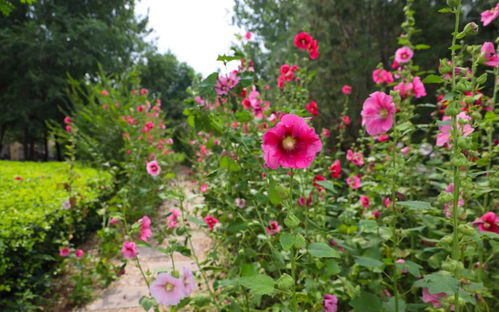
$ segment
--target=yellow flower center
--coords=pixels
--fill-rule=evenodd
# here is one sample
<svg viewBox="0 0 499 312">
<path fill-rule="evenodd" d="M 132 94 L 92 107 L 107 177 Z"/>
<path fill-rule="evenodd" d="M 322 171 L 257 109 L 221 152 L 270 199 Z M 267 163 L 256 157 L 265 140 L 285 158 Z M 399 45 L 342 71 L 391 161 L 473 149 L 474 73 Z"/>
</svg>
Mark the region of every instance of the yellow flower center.
<svg viewBox="0 0 499 312">
<path fill-rule="evenodd" d="M 483 226 L 485 228 L 490 228 L 490 224 L 488 223 L 484 223 Z"/>
<path fill-rule="evenodd" d="M 381 109 L 379 113 L 382 118 L 385 119 L 388 117 L 388 113 L 387 109 L 383 108 L 384 109 Z"/>
<path fill-rule="evenodd" d="M 165 284 L 165 289 L 168 293 L 169 292 L 173 291 L 174 287 L 174 285 L 170 283 L 166 283 L 168 284 Z"/>
<path fill-rule="evenodd" d="M 290 151 L 294 149 L 296 145 L 296 141 L 293 137 L 289 136 L 282 141 L 282 146 L 285 150 Z"/>
</svg>

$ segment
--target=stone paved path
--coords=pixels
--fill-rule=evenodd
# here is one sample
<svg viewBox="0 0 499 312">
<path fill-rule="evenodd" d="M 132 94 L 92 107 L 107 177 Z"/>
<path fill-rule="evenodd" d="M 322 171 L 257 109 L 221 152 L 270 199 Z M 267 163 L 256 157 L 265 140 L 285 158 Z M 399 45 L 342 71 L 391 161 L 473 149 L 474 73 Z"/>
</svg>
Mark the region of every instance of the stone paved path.
<svg viewBox="0 0 499 312">
<path fill-rule="evenodd" d="M 139 271 L 134 262 L 130 261 L 126 268 L 126 274 L 119 279 L 115 281 L 107 288 L 103 290 L 97 295 L 97 299 L 83 308 L 75 310 L 73 312 L 142 312 L 145 310 L 139 306 L 139 299 L 145 295 L 149 295 L 147 287 Z M 149 270 L 154 273 L 158 268 L 171 270 L 171 257 L 147 247 L 139 246 L 139 258 L 144 271 Z M 192 235 L 192 241 L 195 251 L 198 256 L 200 261 L 204 260 L 207 252 L 212 245 L 210 240 L 205 233 L 199 229 L 194 228 Z M 202 201 L 200 196 L 194 196 L 193 190 L 194 184 L 179 179 L 176 184 L 184 189 L 187 198 L 185 205 L 187 211 L 194 211 L 193 207 L 201 203 Z M 174 259 L 177 270 L 185 266 L 197 271 L 196 265 L 193 259 L 183 256 L 178 253 L 174 253 Z M 178 208 L 175 201 L 166 201 L 160 209 L 160 214 L 164 214 L 172 208 Z M 153 219 L 153 224 L 159 221 Z M 196 227 L 192 223 L 191 227 Z"/>
</svg>

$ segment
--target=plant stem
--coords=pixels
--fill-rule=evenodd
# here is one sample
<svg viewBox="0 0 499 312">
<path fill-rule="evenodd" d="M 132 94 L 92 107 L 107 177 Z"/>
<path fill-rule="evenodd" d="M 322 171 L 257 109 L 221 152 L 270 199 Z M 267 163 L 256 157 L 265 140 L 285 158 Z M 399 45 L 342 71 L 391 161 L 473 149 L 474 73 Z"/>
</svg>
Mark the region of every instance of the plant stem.
<svg viewBox="0 0 499 312">
<path fill-rule="evenodd" d="M 297 285 L 296 276 L 296 250 L 293 246 L 291 254 L 291 268 L 292 278 L 294 282 L 293 287 L 292 297 L 293 309 L 296 312 L 298 311 L 298 307 L 296 295 L 296 283 Z"/>
</svg>

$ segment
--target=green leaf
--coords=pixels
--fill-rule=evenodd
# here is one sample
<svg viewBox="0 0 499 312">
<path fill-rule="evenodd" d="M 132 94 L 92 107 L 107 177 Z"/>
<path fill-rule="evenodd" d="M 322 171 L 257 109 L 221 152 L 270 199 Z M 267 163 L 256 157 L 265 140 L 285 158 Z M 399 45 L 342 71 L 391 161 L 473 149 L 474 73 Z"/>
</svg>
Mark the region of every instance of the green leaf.
<svg viewBox="0 0 499 312">
<path fill-rule="evenodd" d="M 359 296 L 350 301 L 349 305 L 354 308 L 354 312 L 378 312 L 382 310 L 382 303 L 379 297 L 373 294 L 363 291 L 362 291 Z"/>
<path fill-rule="evenodd" d="M 425 276 L 424 278 L 417 281 L 414 284 L 415 287 L 427 288 L 431 294 L 435 294 L 439 293 L 444 292 L 448 294 L 452 294 L 458 291 L 459 281 L 453 277 L 449 274 L 441 272 L 437 272 Z"/>
<path fill-rule="evenodd" d="M 418 44 L 415 46 L 415 50 L 423 50 L 428 49 L 432 46 L 425 44 Z"/>
<path fill-rule="evenodd" d="M 439 13 L 445 14 L 446 13 L 453 13 L 453 9 L 451 8 L 446 7 L 446 8 L 439 9 L 438 12 Z"/>
<path fill-rule="evenodd" d="M 325 273 L 330 276 L 333 275 L 337 274 L 341 272 L 341 268 L 336 260 L 327 260 L 325 263 Z"/>
<path fill-rule="evenodd" d="M 153 307 L 157 305 L 155 300 L 154 299 L 149 297 L 144 296 L 139 299 L 139 304 L 146 310 L 144 311 L 148 311 Z"/>
<path fill-rule="evenodd" d="M 372 270 L 374 272 L 381 272 L 383 268 L 384 264 L 384 263 L 379 260 L 370 257 L 360 256 L 361 257 L 356 257 L 355 263 L 359 265 L 367 268 Z"/>
<path fill-rule="evenodd" d="M 216 94 L 214 87 L 217 79 L 218 79 L 218 73 L 214 72 L 207 77 L 199 83 L 199 87 L 200 95 L 203 97 L 214 97 Z"/>
<path fill-rule="evenodd" d="M 401 202 L 397 202 L 396 204 L 407 207 L 413 209 L 429 209 L 431 208 L 431 204 L 427 202 L 419 201 L 399 201 Z"/>
<path fill-rule="evenodd" d="M 269 295 L 273 293 L 274 289 L 275 282 L 272 278 L 267 275 L 262 274 L 258 274 L 258 275 L 243 277 L 239 279 L 241 285 L 247 288 L 256 295 Z"/>
<path fill-rule="evenodd" d="M 317 181 L 315 183 L 321 186 L 334 193 L 335 191 L 335 189 L 334 184 L 329 181 Z"/>
<path fill-rule="evenodd" d="M 406 302 L 403 299 L 399 298 L 398 303 L 398 310 L 396 309 L 395 298 L 396 297 L 390 297 L 388 301 L 383 303 L 383 308 L 384 308 L 386 312 L 405 312 L 407 308 L 406 306 Z"/>
<path fill-rule="evenodd" d="M 320 258 L 340 258 L 340 253 L 328 245 L 324 243 L 311 243 L 309 247 L 309 252 L 312 256 Z"/>
<path fill-rule="evenodd" d="M 269 199 L 271 203 L 275 205 L 279 205 L 282 201 L 283 200 L 287 198 L 289 194 L 287 189 L 279 185 L 271 185 L 268 194 Z"/>
<path fill-rule="evenodd" d="M 444 79 L 439 76 L 432 74 L 427 76 L 422 80 L 423 83 L 430 84 L 436 83 L 436 84 L 440 83 L 444 83 L 445 81 Z"/>
<path fill-rule="evenodd" d="M 293 234 L 287 233 L 282 233 L 279 238 L 280 243 L 283 249 L 283 250 L 288 251 L 292 248 L 295 242 L 295 237 Z"/>
<path fill-rule="evenodd" d="M 450 50 L 452 51 L 461 49 L 463 47 L 460 45 L 451 45 L 453 46 L 449 47 L 449 51 Z"/>
<path fill-rule="evenodd" d="M 398 267 L 401 271 L 406 270 L 412 275 L 417 278 L 421 277 L 420 270 L 423 267 L 414 262 L 408 260 L 404 262 L 406 263 L 396 263 L 397 269 Z"/>
</svg>

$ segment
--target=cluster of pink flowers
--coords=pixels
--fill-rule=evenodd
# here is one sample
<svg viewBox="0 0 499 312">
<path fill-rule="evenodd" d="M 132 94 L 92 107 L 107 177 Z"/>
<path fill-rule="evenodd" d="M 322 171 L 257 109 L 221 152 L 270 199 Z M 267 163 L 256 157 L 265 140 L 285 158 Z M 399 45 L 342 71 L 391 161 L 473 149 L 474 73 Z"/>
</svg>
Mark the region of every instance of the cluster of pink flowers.
<svg viewBox="0 0 499 312">
<path fill-rule="evenodd" d="M 484 27 L 489 25 L 491 23 L 498 17 L 499 17 L 499 3 L 497 3 L 495 7 L 492 8 L 481 13 L 481 22 L 482 22 Z"/>
<path fill-rule="evenodd" d="M 398 90 L 401 97 L 401 98 L 405 98 L 411 95 L 412 94 L 417 98 L 423 97 L 426 96 L 426 91 L 425 87 L 420 78 L 421 77 L 414 77 L 412 82 L 400 82 L 396 87 L 395 85 L 394 90 Z"/>
<path fill-rule="evenodd" d="M 59 250 L 59 255 L 63 257 L 66 257 L 70 255 L 71 251 L 72 250 L 68 247 L 64 247 Z M 76 249 L 74 253 L 76 258 L 81 259 L 84 255 L 85 254 L 83 250 L 81 249 Z"/>
<path fill-rule="evenodd" d="M 315 40 L 312 36 L 305 32 L 300 32 L 295 36 L 294 41 L 294 45 L 299 49 L 307 50 L 309 53 L 309 57 L 312 59 L 316 59 L 319 55 L 319 49 L 317 40 Z"/>
<path fill-rule="evenodd" d="M 260 93 L 257 91 L 256 86 L 253 86 L 251 91 L 249 93 L 248 97 L 242 100 L 242 104 L 245 109 L 250 109 L 253 111 L 253 115 L 258 119 L 260 119 L 264 118 L 264 112 L 270 107 L 270 103 L 267 101 L 262 101 L 260 97 Z"/>
<path fill-rule="evenodd" d="M 372 77 L 373 81 L 377 84 L 381 84 L 385 83 L 386 84 L 390 84 L 394 82 L 393 76 L 392 73 L 383 69 L 377 69 L 372 72 Z"/>
<path fill-rule="evenodd" d="M 67 132 L 71 132 L 72 129 L 71 125 L 72 121 L 71 117 L 67 116 L 64 119 L 64 123 L 66 124 L 65 129 Z"/>
<path fill-rule="evenodd" d="M 337 312 L 338 308 L 337 303 L 338 305 L 338 299 L 335 295 L 329 294 L 325 294 L 323 300 L 323 304 L 324 312 Z"/>
<path fill-rule="evenodd" d="M 362 154 L 358 152 L 353 152 L 350 148 L 347 152 L 346 159 L 355 165 L 360 166 L 364 165 L 364 160 Z"/>
<path fill-rule="evenodd" d="M 452 135 L 452 131 L 451 118 L 450 116 L 444 116 L 441 120 L 448 123 L 439 127 L 440 132 L 437 134 L 436 143 L 437 146 L 445 146 L 443 145 L 451 146 L 450 140 Z M 459 133 L 463 136 L 468 136 L 475 131 L 466 121 L 471 121 L 471 117 L 469 117 L 466 113 L 462 112 L 457 115 L 457 120 Z"/>
<path fill-rule="evenodd" d="M 167 224 L 168 229 L 172 229 L 176 227 L 177 225 L 177 219 L 180 217 L 181 213 L 178 209 L 173 208 L 173 209 L 170 210 L 170 214 L 167 218 Z"/>
<path fill-rule="evenodd" d="M 361 187 L 361 179 L 359 175 L 354 175 L 356 176 L 351 176 L 346 179 L 346 181 L 350 188 L 355 189 L 357 189 Z"/>
<path fill-rule="evenodd" d="M 294 77 L 294 73 L 300 68 L 296 65 L 289 66 L 288 64 L 283 64 L 280 69 L 280 75 L 278 79 L 278 87 L 280 88 L 284 88 L 284 85 L 286 81 L 293 81 Z M 299 78 L 295 78 L 296 79 L 298 79 Z"/>
<path fill-rule="evenodd" d="M 216 82 L 215 87 L 216 93 L 219 95 L 227 95 L 231 89 L 235 87 L 239 82 L 239 78 L 237 75 L 237 71 L 233 71 L 228 74 L 229 75 L 223 76 L 219 76 Z"/>
<path fill-rule="evenodd" d="M 207 225 L 209 229 L 209 230 L 213 230 L 215 227 L 219 222 L 219 220 L 212 216 L 206 216 L 204 219 L 204 221 Z"/>
<path fill-rule="evenodd" d="M 141 226 L 140 231 L 140 236 L 139 238 L 143 241 L 147 242 L 148 240 L 152 235 L 151 225 L 151 221 L 149 217 L 145 216 L 138 220 Z"/>
<path fill-rule="evenodd" d="M 182 276 L 180 278 L 176 278 L 169 274 L 165 273 L 161 273 L 155 278 L 157 279 L 150 284 L 150 294 L 155 298 L 158 303 L 168 306 L 174 306 L 180 303 L 181 300 L 191 295 L 195 287 L 195 280 L 191 270 L 188 268 L 184 267 Z"/>
</svg>

